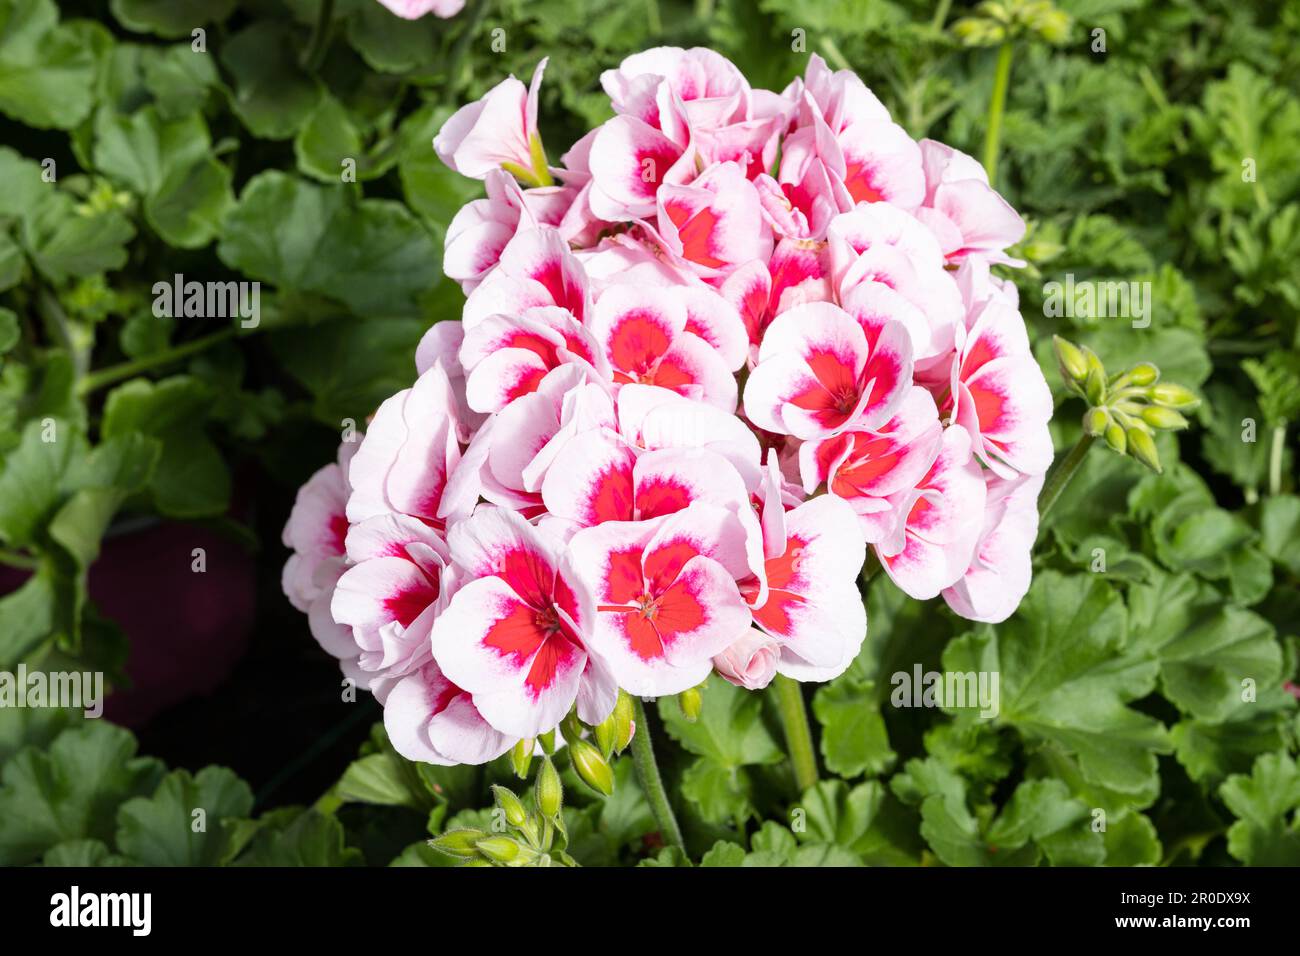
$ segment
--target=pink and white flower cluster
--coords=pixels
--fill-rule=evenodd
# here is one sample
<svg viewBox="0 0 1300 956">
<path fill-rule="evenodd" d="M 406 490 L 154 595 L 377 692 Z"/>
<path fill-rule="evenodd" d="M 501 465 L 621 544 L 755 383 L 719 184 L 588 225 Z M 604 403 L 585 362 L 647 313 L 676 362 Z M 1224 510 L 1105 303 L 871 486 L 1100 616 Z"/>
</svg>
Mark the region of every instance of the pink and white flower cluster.
<svg viewBox="0 0 1300 956">
<path fill-rule="evenodd" d="M 990 275 L 1025 229 L 973 159 L 934 141 L 914 142 L 852 72 L 831 72 L 817 56 L 782 94 L 752 89 L 734 65 L 710 50 L 660 48 L 635 55 L 601 78 L 617 114 L 549 166 L 537 128 L 537 94 L 545 60 L 527 88 L 513 76 L 448 120 L 433 145 L 450 167 L 485 181 L 486 197 L 464 207 L 447 230 L 445 269 L 468 293 L 461 319 L 436 323 L 418 348 L 416 384 L 383 402 L 353 456 L 343 454 L 302 489 L 287 531 L 286 591 L 310 615 L 316 639 L 384 703 L 389 736 L 406 757 L 435 762 L 481 762 L 554 727 L 573 709 L 590 725 L 611 713 L 619 688 L 645 697 L 681 693 L 714 671 L 744 688 L 762 688 L 777 674 L 822 682 L 843 672 L 859 651 L 868 626 L 857 580 L 869 546 L 894 583 L 918 600 L 939 596 L 970 620 L 1002 621 L 1027 592 L 1041 481 L 1051 459 L 1049 391 L 1030 350 L 1014 287 Z"/>
</svg>

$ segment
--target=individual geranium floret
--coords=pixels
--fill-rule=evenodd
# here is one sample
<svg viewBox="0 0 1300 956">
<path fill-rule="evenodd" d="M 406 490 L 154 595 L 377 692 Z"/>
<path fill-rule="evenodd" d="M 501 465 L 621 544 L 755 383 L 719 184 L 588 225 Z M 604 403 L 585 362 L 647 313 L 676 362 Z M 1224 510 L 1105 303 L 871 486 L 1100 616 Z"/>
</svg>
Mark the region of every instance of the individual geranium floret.
<svg viewBox="0 0 1300 956">
<path fill-rule="evenodd" d="M 926 181 L 924 203 L 915 215 L 935 233 L 945 255 L 950 261 L 959 262 L 968 257 L 982 257 L 987 261 L 1020 265 L 1024 264 L 1005 255 L 1005 250 L 1022 239 L 1026 230 L 1025 222 L 1006 201 L 989 185 L 987 173 L 979 162 L 966 154 L 928 138 L 920 143 L 922 163 Z"/>
<path fill-rule="evenodd" d="M 694 127 L 713 128 L 746 118 L 749 105 L 750 87 L 741 71 L 725 57 L 707 48 L 658 47 L 628 56 L 616 70 L 606 70 L 601 76 L 601 84 L 616 112 L 634 115 L 657 126 L 660 99 L 675 94 L 685 105 L 686 114 Z"/>
<path fill-rule="evenodd" d="M 466 293 L 471 293 L 499 262 L 504 250 L 514 237 L 545 227 L 555 227 L 560 224 L 575 200 L 577 190 L 568 186 L 550 186 L 523 190 L 511 175 L 495 168 L 485 178 L 486 198 L 469 202 L 459 210 L 448 226 L 444 245 L 443 270 L 448 276 L 459 282 Z"/>
<path fill-rule="evenodd" d="M 1027 334 L 1022 317 L 1000 297 L 988 298 L 964 337 L 952 372 L 951 397 L 946 410 L 970 434 L 975 455 L 998 475 L 1009 478 L 1019 474 L 1043 474 L 1051 464 L 1053 449 L 1048 426 L 1054 406 L 1050 390 L 1029 347 Z"/>
<path fill-rule="evenodd" d="M 754 261 L 743 265 L 727 277 L 720 290 L 722 296 L 735 306 L 743 322 L 750 344 L 749 358 L 751 365 L 757 362 L 759 346 L 768 327 L 778 314 L 808 302 L 833 301 L 827 243 L 789 238 L 780 240 L 768 262 Z"/>
<path fill-rule="evenodd" d="M 636 522 L 609 522 L 578 532 L 570 543 L 570 552 L 594 596 L 597 609 L 592 644 L 609 665 L 620 686 L 634 694 L 657 696 L 682 692 L 701 682 L 711 670 L 713 657 L 723 652 L 749 626 L 751 614 L 736 585 L 736 578 L 749 574 L 745 531 L 734 512 L 700 503 L 666 517 Z"/>
<path fill-rule="evenodd" d="M 697 153 L 692 145 L 684 108 L 680 100 L 671 96 L 657 114 L 658 126 L 632 115 L 619 115 L 607 121 L 593 139 L 588 160 L 592 179 L 588 197 L 591 212 L 601 219 L 618 222 L 652 217 L 656 211 L 658 190 L 663 183 L 688 183 L 697 173 Z"/>
<path fill-rule="evenodd" d="M 589 331 L 566 309 L 551 306 L 530 308 L 517 315 L 498 315 L 490 317 L 467 329 L 459 358 L 467 371 L 466 396 L 471 409 L 485 413 L 498 411 L 520 397 L 534 391 L 548 372 L 566 364 L 575 364 L 601 378 L 608 377 L 608 366 L 599 344 Z"/>
<path fill-rule="evenodd" d="M 742 582 L 742 592 L 753 608 L 753 622 L 781 645 L 777 671 L 799 680 L 829 680 L 843 672 L 856 655 L 866 635 L 866 613 L 855 582 L 865 557 L 865 543 L 848 505 L 836 497 L 822 495 L 786 511 L 780 492 L 780 479 L 772 459 L 765 477 L 762 526 L 765 560 L 761 579 Z"/>
<path fill-rule="evenodd" d="M 456 399 L 449 379 L 442 365 L 436 362 L 410 387 L 385 400 L 376 413 L 348 471 L 352 490 L 347 505 L 347 516 L 353 523 L 381 514 L 408 514 L 440 525 L 437 515 L 448 476 L 460 459 L 459 430 L 455 415 Z"/>
<path fill-rule="evenodd" d="M 430 660 L 420 668 L 398 680 L 388 692 L 384 701 L 384 725 L 390 741 L 397 752 L 410 760 L 442 765 L 482 764 L 501 756 L 517 742 L 517 738 L 502 734 L 485 721 L 475 705 L 472 696 L 448 680 L 434 661 Z"/>
<path fill-rule="evenodd" d="M 726 459 L 742 477 L 748 490 L 755 490 L 759 483 L 761 450 L 757 436 L 739 417 L 657 386 L 625 385 L 619 392 L 617 402 L 618 429 L 623 438 L 638 449 L 649 450 L 668 448 L 706 448 L 716 452 Z"/>
<path fill-rule="evenodd" d="M 358 664 L 361 670 L 387 679 L 408 673 L 429 659 L 429 636 L 434 619 L 443 607 L 448 547 L 439 534 L 423 522 L 407 515 L 378 515 L 352 526 L 347 539 L 349 557 L 355 564 L 340 578 L 330 607 L 335 621 L 350 628 L 360 653 Z"/>
<path fill-rule="evenodd" d="M 283 544 L 293 550 L 282 571 L 282 589 L 295 608 L 307 614 L 311 634 L 325 651 L 348 665 L 356 659 L 358 650 L 348 627 L 336 623 L 329 610 L 335 585 L 347 566 L 345 542 L 349 524 L 346 514 L 346 506 L 349 494 L 348 471 L 361 439 L 356 435 L 354 440 L 340 443 L 336 461 L 318 470 L 299 490 L 282 535 Z"/>
<path fill-rule="evenodd" d="M 463 320 L 467 331 L 493 315 L 517 315 L 532 307 L 554 306 L 568 310 L 580 323 L 586 318 L 590 303 L 590 292 L 585 271 L 557 230 L 544 226 L 521 232 L 510 240 L 501 253 L 498 265 L 468 297 L 463 312 Z"/>
<path fill-rule="evenodd" d="M 915 487 L 936 460 L 942 441 L 943 429 L 934 400 L 926 390 L 912 385 L 894 417 L 875 430 L 853 429 L 828 439 L 804 442 L 798 449 L 799 468 L 805 490 L 810 493 L 824 484 L 828 493 L 846 501 L 858 516 L 866 541 L 879 542 L 894 525 L 891 497 Z"/>
<path fill-rule="evenodd" d="M 473 438 L 447 484 L 439 516 L 449 520 L 469 514 L 480 498 L 519 512 L 531 519 L 544 512 L 540 487 L 558 449 L 574 435 L 594 428 L 614 428 L 613 401 L 607 390 L 608 386 L 589 370 L 574 364 L 559 366 L 544 377 L 535 392 L 519 397 L 489 419 Z"/>
<path fill-rule="evenodd" d="M 945 600 L 954 611 L 967 619 L 995 623 L 1005 620 L 1018 606 L 1029 589 L 1032 575 L 1031 551 L 1038 532 L 1039 517 L 1037 500 L 1043 484 L 1042 474 L 1005 479 L 985 471 L 986 501 L 983 526 L 970 567 L 957 582 L 942 592 Z"/>
<path fill-rule="evenodd" d="M 875 330 L 874 341 L 857 321 L 840 308 L 829 303 L 809 303 L 782 314 L 768 328 L 760 347 L 759 360 L 749 379 L 745 391 L 745 413 L 759 428 L 804 439 L 828 437 L 852 426 L 870 429 L 888 420 L 907 391 L 913 371 L 909 336 L 902 323 L 888 321 Z"/>
<path fill-rule="evenodd" d="M 432 634 L 432 654 L 448 678 L 471 694 L 480 713 L 497 731 L 519 737 L 532 737 L 554 729 L 576 703 L 580 719 L 589 724 L 601 723 L 614 708 L 617 687 L 600 660 L 592 654 L 589 642 L 596 612 L 590 593 L 574 573 L 559 541 L 533 527 L 522 517 L 505 509 L 485 504 L 450 529 L 449 544 L 458 579 L 464 582 L 435 622 Z"/>
<path fill-rule="evenodd" d="M 685 185 L 665 184 L 658 190 L 657 230 L 667 250 L 696 274 L 708 280 L 723 277 L 740 264 L 755 259 L 766 261 L 772 252 L 772 236 L 764 226 L 758 192 L 736 163 L 726 162 L 712 165 L 691 182 Z"/>
<path fill-rule="evenodd" d="M 723 357 L 708 343 L 687 329 L 689 315 L 686 301 L 672 287 L 650 290 L 637 286 L 619 284 L 605 289 L 598 297 L 589 326 L 613 372 L 614 383 L 621 385 L 633 383 L 659 386 L 711 404 L 730 412 L 736 407 L 736 381 Z"/>
<path fill-rule="evenodd" d="M 550 180 L 537 126 L 537 96 L 547 61 L 544 57 L 538 64 L 528 89 L 514 76 L 508 77 L 477 101 L 461 108 L 447 120 L 433 141 L 435 153 L 452 169 L 468 177 L 483 178 L 494 169 L 504 169 L 522 181 L 535 185 L 548 185 Z"/>
<path fill-rule="evenodd" d="M 888 575 L 909 595 L 919 600 L 932 598 L 959 579 L 969 566 L 982 525 L 985 499 L 985 486 L 978 463 L 972 454 L 968 435 L 960 428 L 950 427 L 945 430 L 941 450 L 930 470 L 915 489 L 893 496 L 898 523 L 890 536 L 874 546 Z"/>
</svg>

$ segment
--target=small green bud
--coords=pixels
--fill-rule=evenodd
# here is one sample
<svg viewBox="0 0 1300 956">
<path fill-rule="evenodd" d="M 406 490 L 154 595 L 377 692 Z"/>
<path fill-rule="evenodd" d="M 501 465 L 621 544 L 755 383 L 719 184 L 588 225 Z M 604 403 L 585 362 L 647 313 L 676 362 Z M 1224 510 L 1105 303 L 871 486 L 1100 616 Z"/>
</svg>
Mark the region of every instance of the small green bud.
<svg viewBox="0 0 1300 956">
<path fill-rule="evenodd" d="M 1111 421 L 1106 427 L 1104 432 L 1106 441 L 1110 447 L 1120 454 L 1125 454 L 1127 449 L 1126 434 L 1125 429 L 1117 422 Z"/>
<path fill-rule="evenodd" d="M 1063 379 L 1068 383 L 1073 382 L 1081 384 L 1086 380 L 1089 368 L 1087 360 L 1083 352 L 1071 342 L 1059 336 L 1053 336 L 1053 343 Z"/>
<path fill-rule="evenodd" d="M 596 745 L 607 759 L 612 754 L 617 741 L 617 731 L 615 718 L 613 712 L 605 720 L 593 727 L 593 735 Z"/>
<path fill-rule="evenodd" d="M 1143 408 L 1141 418 L 1148 424 L 1157 429 L 1170 430 L 1182 429 L 1188 427 L 1188 421 L 1182 414 L 1170 408 L 1159 405 L 1150 405 Z"/>
<path fill-rule="evenodd" d="M 520 799 L 510 790 L 498 785 L 493 785 L 491 789 L 495 800 L 496 806 L 502 810 L 508 823 L 512 826 L 519 828 L 523 826 L 527 819 L 527 811 Z"/>
<path fill-rule="evenodd" d="M 686 720 L 693 723 L 698 719 L 702 708 L 702 697 L 698 688 L 692 688 L 677 694 L 678 703 Z"/>
<path fill-rule="evenodd" d="M 635 730 L 634 721 L 634 706 L 631 697 L 624 691 L 620 691 L 612 716 L 615 722 L 616 735 L 614 748 L 617 753 L 621 753 L 629 746 Z"/>
<path fill-rule="evenodd" d="M 585 729 L 575 710 L 569 713 L 561 723 L 561 732 L 566 742 L 570 744 L 575 740 L 582 739 Z"/>
<path fill-rule="evenodd" d="M 552 755 L 555 750 L 555 731 L 552 730 L 540 735 L 537 739 L 546 755 Z"/>
<path fill-rule="evenodd" d="M 478 840 L 474 846 L 488 859 L 501 863 L 510 863 L 517 860 L 524 851 L 524 847 L 510 836 L 491 836 Z"/>
<path fill-rule="evenodd" d="M 543 761 L 537 777 L 535 796 L 537 805 L 544 818 L 553 819 L 557 817 L 561 810 L 563 798 L 563 787 L 558 772 L 548 755 Z"/>
<path fill-rule="evenodd" d="M 1166 382 L 1153 385 L 1149 391 L 1150 399 L 1157 404 L 1182 411 L 1194 409 L 1199 406 L 1200 400 L 1192 391 L 1180 385 Z"/>
<path fill-rule="evenodd" d="M 580 778 L 599 793 L 607 796 L 613 793 L 614 787 L 613 770 L 594 745 L 583 739 L 570 744 L 570 755 L 573 766 Z"/>
<path fill-rule="evenodd" d="M 464 858 L 472 858 L 478 856 L 476 843 L 488 835 L 482 830 L 465 828 L 450 830 L 428 841 L 431 847 L 452 856 Z"/>
<path fill-rule="evenodd" d="M 1141 387 L 1152 385 L 1159 379 L 1160 373 L 1158 367 L 1148 361 L 1135 365 L 1127 374 L 1128 381 L 1132 384 Z"/>
<path fill-rule="evenodd" d="M 517 742 L 510 752 L 510 759 L 513 770 L 517 777 L 524 780 L 528 777 L 536 740 L 532 738 L 524 738 Z"/>
<path fill-rule="evenodd" d="M 1105 408 L 1090 408 L 1084 417 L 1084 428 L 1087 433 L 1095 437 L 1103 435 L 1111 421 L 1110 415 Z"/>
<path fill-rule="evenodd" d="M 1130 452 L 1132 456 L 1157 473 L 1161 473 L 1162 469 L 1154 441 L 1148 433 L 1137 427 L 1128 429 L 1127 435 Z"/>
<path fill-rule="evenodd" d="M 1104 404 L 1106 395 L 1106 381 L 1104 370 L 1099 366 L 1095 366 L 1089 369 L 1084 385 L 1085 396 L 1091 406 L 1099 406 Z"/>
</svg>

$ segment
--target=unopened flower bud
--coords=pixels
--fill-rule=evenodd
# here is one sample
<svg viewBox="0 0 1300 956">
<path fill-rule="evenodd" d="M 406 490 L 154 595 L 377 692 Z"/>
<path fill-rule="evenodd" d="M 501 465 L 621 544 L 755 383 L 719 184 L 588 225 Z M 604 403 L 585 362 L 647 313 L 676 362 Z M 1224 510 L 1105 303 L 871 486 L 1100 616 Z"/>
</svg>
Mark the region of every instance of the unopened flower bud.
<svg viewBox="0 0 1300 956">
<path fill-rule="evenodd" d="M 560 728 L 565 741 L 571 744 L 575 741 L 583 737 L 583 726 L 577 715 L 576 710 L 570 712 L 562 722 Z"/>
<path fill-rule="evenodd" d="M 488 835 L 482 830 L 465 828 L 450 830 L 428 841 L 431 847 L 449 855 L 464 858 L 472 858 L 478 855 L 476 843 Z"/>
<path fill-rule="evenodd" d="M 1104 370 L 1099 365 L 1090 368 L 1084 386 L 1085 396 L 1091 406 L 1098 406 L 1104 404 L 1106 393 L 1106 381 Z"/>
<path fill-rule="evenodd" d="M 537 740 L 540 744 L 545 754 L 552 755 L 555 750 L 555 731 L 551 730 L 538 736 Z"/>
<path fill-rule="evenodd" d="M 522 827 L 527 819 L 527 810 L 519 799 L 510 789 L 494 784 L 491 789 L 495 800 L 496 806 L 502 810 L 508 823 L 515 827 Z"/>
<path fill-rule="evenodd" d="M 570 744 L 570 755 L 573 766 L 580 778 L 599 793 L 607 796 L 613 793 L 614 787 L 613 770 L 594 745 L 585 740 L 579 740 Z"/>
<path fill-rule="evenodd" d="M 1153 385 L 1148 394 L 1154 403 L 1182 411 L 1194 409 L 1201 403 L 1198 397 L 1189 389 L 1178 384 L 1165 382 Z"/>
<path fill-rule="evenodd" d="M 1053 343 L 1063 379 L 1069 382 L 1083 383 L 1088 373 L 1088 362 L 1083 352 L 1071 342 L 1059 336 L 1053 336 Z"/>
<path fill-rule="evenodd" d="M 688 721 L 694 723 L 698 718 L 702 708 L 702 697 L 698 688 L 692 688 L 677 694 L 678 702 L 683 714 Z"/>
<path fill-rule="evenodd" d="M 1126 432 L 1129 446 L 1129 452 L 1132 456 L 1157 473 L 1161 473 L 1162 469 L 1154 441 L 1148 433 L 1137 427 L 1133 427 Z"/>
<path fill-rule="evenodd" d="M 634 731 L 634 706 L 631 697 L 625 692 L 620 690 L 618 698 L 612 716 L 615 722 L 616 735 L 614 748 L 616 752 L 621 753 L 628 747 L 632 739 Z"/>
<path fill-rule="evenodd" d="M 534 738 L 524 738 L 516 743 L 510 752 L 510 759 L 512 767 L 517 777 L 521 779 L 526 779 L 529 773 L 532 755 L 534 751 L 535 743 Z"/>
<path fill-rule="evenodd" d="M 1116 422 L 1110 420 L 1105 429 L 1105 439 L 1110 447 L 1120 454 L 1125 454 L 1127 448 L 1126 435 L 1125 429 Z"/>
<path fill-rule="evenodd" d="M 1111 421 L 1110 416 L 1105 408 L 1090 408 L 1084 417 L 1084 428 L 1087 433 L 1095 437 L 1103 435 Z"/>
<path fill-rule="evenodd" d="M 508 836 L 491 836 L 478 840 L 474 846 L 488 859 L 501 863 L 508 863 L 517 862 L 526 850 L 520 843 Z"/>
<path fill-rule="evenodd" d="M 607 759 L 613 753 L 617 740 L 616 723 L 613 712 L 605 720 L 593 727 L 593 735 L 596 745 Z"/>
<path fill-rule="evenodd" d="M 1160 373 L 1158 367 L 1149 362 L 1143 362 L 1133 367 L 1127 374 L 1128 381 L 1132 384 L 1141 387 L 1152 385 L 1158 380 Z"/>
<path fill-rule="evenodd" d="M 535 795 L 538 808 L 545 818 L 549 820 L 556 818 L 560 814 L 563 798 L 563 788 L 558 772 L 548 756 L 543 762 L 537 778 Z"/>
<path fill-rule="evenodd" d="M 1177 411 L 1161 405 L 1149 405 L 1142 409 L 1141 417 L 1146 423 L 1157 429 L 1170 430 L 1184 429 L 1189 425 L 1187 419 Z"/>
</svg>

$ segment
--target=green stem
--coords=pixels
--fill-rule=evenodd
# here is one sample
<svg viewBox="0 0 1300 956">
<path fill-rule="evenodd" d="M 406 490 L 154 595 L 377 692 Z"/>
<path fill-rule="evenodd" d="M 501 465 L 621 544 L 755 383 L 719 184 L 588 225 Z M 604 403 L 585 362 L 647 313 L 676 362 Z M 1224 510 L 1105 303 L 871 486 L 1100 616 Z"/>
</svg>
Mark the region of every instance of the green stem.
<svg viewBox="0 0 1300 956">
<path fill-rule="evenodd" d="M 999 50 L 996 66 L 993 89 L 989 107 L 983 161 L 991 185 L 995 185 L 1001 127 L 1011 72 L 1013 53 L 1013 44 L 1008 40 L 1003 43 Z"/>
<path fill-rule="evenodd" d="M 828 35 L 820 38 L 820 42 L 826 55 L 826 59 L 838 69 L 847 70 L 853 70 L 847 59 L 833 38 Z"/>
<path fill-rule="evenodd" d="M 634 765 L 640 785 L 665 841 L 685 853 L 684 841 L 662 781 L 654 754 L 649 723 L 641 698 L 633 697 L 635 729 L 631 744 Z"/>
<path fill-rule="evenodd" d="M 1092 435 L 1084 433 L 1076 444 L 1067 455 L 1048 476 L 1039 497 L 1039 513 L 1040 521 L 1047 514 L 1082 463 L 1094 440 Z"/>
<path fill-rule="evenodd" d="M 134 376 L 158 366 L 164 365 L 203 351 L 214 345 L 235 337 L 234 328 L 228 328 L 145 357 L 111 366 L 88 374 L 79 381 L 77 388 L 78 395 L 83 396 L 98 389 Z"/>
<path fill-rule="evenodd" d="M 1287 424 L 1285 420 L 1281 420 L 1274 426 L 1270 451 L 1269 468 L 1269 494 L 1275 496 L 1281 492 L 1282 482 L 1282 472 Z"/>
<path fill-rule="evenodd" d="M 773 682 L 789 754 L 794 770 L 797 785 L 801 793 L 816 784 L 818 780 L 818 769 L 801 686 L 797 681 L 783 675 L 778 675 Z"/>
<path fill-rule="evenodd" d="M 951 5 L 951 0 L 940 0 L 937 6 L 932 22 L 932 27 L 936 30 L 942 30 L 948 15 Z"/>
<path fill-rule="evenodd" d="M 316 72 L 323 63 L 333 31 L 333 17 L 335 0 L 320 0 L 318 15 L 308 47 L 303 59 L 303 67 L 309 72 Z"/>
</svg>

